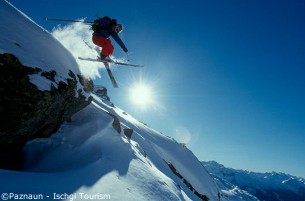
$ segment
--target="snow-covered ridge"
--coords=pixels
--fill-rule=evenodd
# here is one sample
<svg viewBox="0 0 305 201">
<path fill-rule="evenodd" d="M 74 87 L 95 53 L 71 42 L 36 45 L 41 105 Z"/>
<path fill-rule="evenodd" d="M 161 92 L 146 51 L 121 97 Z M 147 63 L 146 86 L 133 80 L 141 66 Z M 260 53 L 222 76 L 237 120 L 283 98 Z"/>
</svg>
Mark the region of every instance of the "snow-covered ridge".
<svg viewBox="0 0 305 201">
<path fill-rule="evenodd" d="M 15 55 L 24 66 L 38 67 L 45 71 L 50 71 L 55 70 L 57 73 L 57 78 L 64 81 L 68 76 L 70 70 L 76 74 L 81 74 L 76 61 L 69 51 L 47 31 L 38 25 L 23 13 L 15 8 L 7 1 L 4 0 L 0 2 L 0 20 L 1 18 L 0 28 L 1 32 L 0 37 L 0 53 L 10 53 Z M 35 78 L 32 79 L 35 83 Z"/>
<path fill-rule="evenodd" d="M 38 25 L 23 13 L 4 0 L 5 1 L 1 1 L 0 14 L 1 22 L 0 26 L 1 32 L 1 42 L 0 53 L 14 53 L 24 65 L 31 66 L 38 66 L 47 71 L 54 70 L 54 68 L 63 75 L 67 74 L 69 69 L 76 73 L 80 73 L 76 62 L 68 50 L 66 49 L 44 29 Z"/>
</svg>

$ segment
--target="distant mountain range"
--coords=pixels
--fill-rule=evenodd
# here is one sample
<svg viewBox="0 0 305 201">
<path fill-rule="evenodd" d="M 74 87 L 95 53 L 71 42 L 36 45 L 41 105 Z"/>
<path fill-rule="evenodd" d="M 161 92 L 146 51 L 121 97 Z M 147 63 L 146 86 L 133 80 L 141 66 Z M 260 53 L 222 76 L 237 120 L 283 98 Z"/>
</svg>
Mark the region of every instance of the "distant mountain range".
<svg viewBox="0 0 305 201">
<path fill-rule="evenodd" d="M 245 199 L 245 195 L 242 200 L 251 200 L 272 201 L 305 201 L 305 179 L 287 174 L 274 172 L 268 173 L 258 173 L 235 169 L 226 167 L 214 161 L 210 161 L 208 162 L 202 162 L 203 165 L 208 171 L 215 180 L 221 190 L 223 200 L 226 200 L 226 197 L 232 197 L 232 194 L 243 191 L 243 194 L 248 192 L 248 197 L 249 198 Z"/>
</svg>

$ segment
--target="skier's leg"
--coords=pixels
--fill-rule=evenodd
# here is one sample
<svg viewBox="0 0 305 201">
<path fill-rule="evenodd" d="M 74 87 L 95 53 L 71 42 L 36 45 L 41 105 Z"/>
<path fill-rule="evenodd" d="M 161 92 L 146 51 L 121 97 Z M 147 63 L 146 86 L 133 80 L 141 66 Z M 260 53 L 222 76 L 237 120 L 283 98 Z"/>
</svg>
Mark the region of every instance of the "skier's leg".
<svg viewBox="0 0 305 201">
<path fill-rule="evenodd" d="M 113 54 L 114 48 L 112 44 L 110 39 L 108 39 L 104 38 L 103 41 L 103 48 L 101 52 L 102 55 L 109 56 Z"/>
<path fill-rule="evenodd" d="M 102 48 L 103 46 L 103 42 L 102 41 L 103 37 L 101 36 L 97 36 L 93 35 L 92 38 L 92 42 L 96 45 Z"/>
<path fill-rule="evenodd" d="M 112 54 L 114 50 L 114 48 L 110 40 L 110 39 L 105 38 L 101 36 L 93 36 L 92 39 L 93 43 L 98 46 L 102 48 L 100 54 L 102 59 L 110 55 L 112 55 Z"/>
</svg>

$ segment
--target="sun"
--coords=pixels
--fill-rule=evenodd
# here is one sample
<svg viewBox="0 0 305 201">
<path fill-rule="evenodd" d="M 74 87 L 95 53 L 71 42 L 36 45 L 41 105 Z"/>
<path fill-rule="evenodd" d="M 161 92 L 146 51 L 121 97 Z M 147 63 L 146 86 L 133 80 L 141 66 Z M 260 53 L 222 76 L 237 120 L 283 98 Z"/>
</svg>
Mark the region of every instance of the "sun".
<svg viewBox="0 0 305 201">
<path fill-rule="evenodd" d="M 154 101 L 153 102 L 153 97 L 151 88 L 149 86 L 142 83 L 141 84 L 137 84 L 133 85 L 130 89 L 130 99 L 132 103 L 136 105 L 141 109 L 146 109 L 147 107 L 152 105 Z"/>
</svg>

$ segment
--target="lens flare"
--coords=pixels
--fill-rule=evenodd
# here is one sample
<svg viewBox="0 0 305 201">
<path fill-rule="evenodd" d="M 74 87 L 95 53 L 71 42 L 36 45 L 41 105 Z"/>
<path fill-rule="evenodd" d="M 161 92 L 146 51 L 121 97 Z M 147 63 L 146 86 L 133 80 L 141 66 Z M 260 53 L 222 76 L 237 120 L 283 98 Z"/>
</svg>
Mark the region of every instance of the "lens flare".
<svg viewBox="0 0 305 201">
<path fill-rule="evenodd" d="M 139 109 L 145 109 L 149 106 L 151 106 L 153 102 L 153 98 L 152 91 L 150 87 L 144 84 L 137 84 L 130 88 L 130 98 L 131 102 L 135 104 L 137 106 L 141 108 Z"/>
</svg>

